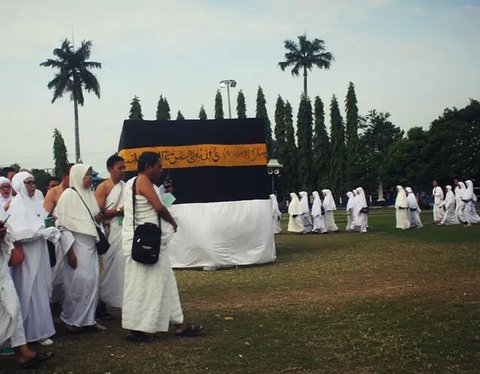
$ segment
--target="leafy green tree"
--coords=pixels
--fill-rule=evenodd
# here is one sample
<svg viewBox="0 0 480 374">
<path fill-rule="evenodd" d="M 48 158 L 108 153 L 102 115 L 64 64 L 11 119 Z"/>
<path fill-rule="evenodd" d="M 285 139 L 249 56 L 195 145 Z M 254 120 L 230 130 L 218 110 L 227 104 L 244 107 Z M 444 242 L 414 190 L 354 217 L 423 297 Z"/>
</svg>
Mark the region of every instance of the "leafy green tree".
<svg viewBox="0 0 480 374">
<path fill-rule="evenodd" d="M 325 123 L 325 118 L 324 105 L 319 96 L 316 95 L 314 105 L 314 124 L 313 147 L 313 175 L 315 186 L 314 190 L 322 189 L 327 186 L 328 182 L 330 161 L 330 142 Z"/>
<path fill-rule="evenodd" d="M 295 134 L 293 122 L 293 111 L 290 103 L 286 101 L 284 110 L 285 136 L 285 158 L 283 161 L 283 180 L 285 181 L 284 185 L 288 192 L 298 191 L 298 184 L 297 161 L 298 158 L 297 153 L 297 147 L 295 141 Z"/>
<path fill-rule="evenodd" d="M 242 90 L 241 89 L 238 93 L 237 98 L 237 106 L 236 108 L 237 112 L 237 116 L 239 119 L 243 119 L 247 118 L 246 111 L 246 106 L 245 97 Z"/>
<path fill-rule="evenodd" d="M 68 157 L 67 149 L 62 135 L 60 131 L 56 128 L 54 129 L 53 140 L 54 138 L 53 147 L 54 169 L 54 175 L 58 177 L 62 177 L 67 169 L 69 164 Z"/>
<path fill-rule="evenodd" d="M 260 85 L 257 91 L 256 106 L 256 118 L 260 118 L 264 120 L 267 151 L 268 158 L 270 159 L 272 154 L 272 135 L 271 124 L 268 115 L 266 107 L 266 100 L 261 86 Z"/>
<path fill-rule="evenodd" d="M 337 98 L 333 95 L 330 106 L 331 135 L 330 172 L 329 176 L 330 188 L 334 194 L 343 196 L 345 192 L 345 170 L 346 162 L 345 158 L 346 154 L 345 139 L 345 130 L 343 120 L 340 113 Z"/>
<path fill-rule="evenodd" d="M 346 117 L 346 179 L 348 187 L 357 185 L 357 178 L 359 178 L 357 161 L 358 161 L 359 144 L 358 131 L 359 117 L 357 104 L 357 100 L 353 83 L 350 81 L 345 101 Z"/>
<path fill-rule="evenodd" d="M 177 119 L 176 117 L 177 122 L 179 120 L 185 120 L 185 118 L 181 112 L 180 109 L 177 114 Z"/>
<path fill-rule="evenodd" d="M 429 141 L 425 151 L 425 161 L 427 165 L 426 177 L 429 179 L 437 179 L 450 182 L 453 177 L 457 176 L 461 179 L 479 178 L 480 174 L 480 102 L 470 98 L 470 103 L 465 107 L 461 109 L 454 108 L 452 109 L 447 108 L 440 117 L 432 122 L 428 132 Z"/>
<path fill-rule="evenodd" d="M 156 117 L 157 120 L 170 120 L 171 118 L 170 111 L 170 107 L 166 98 L 161 95 L 160 96 L 157 106 Z"/>
<path fill-rule="evenodd" d="M 302 95 L 297 116 L 297 133 L 298 149 L 297 153 L 298 157 L 297 166 L 298 164 L 299 185 L 300 189 L 307 190 L 311 190 L 314 188 L 314 184 L 312 176 L 313 158 L 312 150 L 313 130 L 313 124 L 312 109 L 310 101 L 305 95 Z"/>
<path fill-rule="evenodd" d="M 35 169 L 31 169 L 31 173 L 34 178 L 36 182 L 36 188 L 42 191 L 45 195 L 48 184 L 49 179 L 53 176 L 46 171 L 42 169 L 37 169 L 33 168 Z"/>
<path fill-rule="evenodd" d="M 132 120 L 143 120 L 143 116 L 140 101 L 140 99 L 135 95 L 130 104 L 131 105 L 129 119 Z"/>
<path fill-rule="evenodd" d="M 207 115 L 203 105 L 202 105 L 199 112 L 199 119 L 201 120 L 205 120 L 207 119 Z"/>
<path fill-rule="evenodd" d="M 48 59 L 40 64 L 41 66 L 54 68 L 58 70 L 53 80 L 48 83 L 47 87 L 54 90 L 52 104 L 57 99 L 62 97 L 65 93 L 69 93 L 71 99 L 74 103 L 75 133 L 75 153 L 77 162 L 81 162 L 80 147 L 79 126 L 78 105 L 84 106 L 84 101 L 83 88 L 88 92 L 92 92 L 100 99 L 100 86 L 96 76 L 89 70 L 95 68 L 101 68 L 101 62 L 86 61 L 90 58 L 92 41 L 82 41 L 81 45 L 76 51 L 69 40 L 65 39 L 60 48 L 53 49 L 53 54 L 58 58 L 54 59 Z"/>
<path fill-rule="evenodd" d="M 428 144 L 429 140 L 427 131 L 420 127 L 412 127 L 407 132 L 406 137 L 396 140 L 389 148 L 385 156 L 384 169 L 384 182 L 386 186 L 394 186 L 399 184 L 403 186 L 409 186 L 415 189 L 428 190 L 431 188 L 431 181 L 427 174 L 428 161 L 425 156 L 425 150 Z"/>
<path fill-rule="evenodd" d="M 285 154 L 286 143 L 285 126 L 285 104 L 280 94 L 277 99 L 275 113 L 275 126 L 274 130 L 276 142 L 275 152 L 275 156 L 281 164 L 285 159 L 286 155 Z"/>
<path fill-rule="evenodd" d="M 289 40 L 284 41 L 284 46 L 287 51 L 285 54 L 285 61 L 279 62 L 278 64 L 283 72 L 288 67 L 292 66 L 291 74 L 294 76 L 299 76 L 301 70 L 303 71 L 304 83 L 304 95 L 308 98 L 307 87 L 307 79 L 308 71 L 312 69 L 315 66 L 321 69 L 329 69 L 331 65 L 331 62 L 335 60 L 333 54 L 326 51 L 325 42 L 320 39 L 308 40 L 306 34 L 298 36 L 298 45 L 295 41 Z"/>
<path fill-rule="evenodd" d="M 360 184 L 367 190 L 372 190 L 381 185 L 387 176 L 386 170 L 386 166 L 388 162 L 386 157 L 392 145 L 401 140 L 403 136 L 403 131 L 392 123 L 389 119 L 390 113 L 377 112 L 376 110 L 371 110 L 363 120 L 362 126 L 365 130 L 359 139 L 359 144 L 362 151 L 359 156 L 361 175 L 359 179 Z"/>
<path fill-rule="evenodd" d="M 215 98 L 215 119 L 224 119 L 223 104 L 222 96 L 220 90 L 217 90 L 217 92 Z"/>
</svg>

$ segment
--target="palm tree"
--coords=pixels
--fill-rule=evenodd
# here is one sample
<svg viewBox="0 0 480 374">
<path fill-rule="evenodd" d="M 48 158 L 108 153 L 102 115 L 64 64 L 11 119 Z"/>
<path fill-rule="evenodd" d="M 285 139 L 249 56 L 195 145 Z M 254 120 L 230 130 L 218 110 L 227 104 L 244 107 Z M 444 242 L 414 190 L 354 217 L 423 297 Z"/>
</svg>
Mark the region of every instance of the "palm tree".
<svg viewBox="0 0 480 374">
<path fill-rule="evenodd" d="M 285 61 L 277 63 L 284 72 L 288 66 L 293 66 L 291 73 L 295 76 L 300 76 L 300 69 L 303 69 L 304 83 L 304 94 L 307 98 L 307 71 L 312 69 L 313 65 L 321 69 L 329 69 L 331 62 L 335 60 L 333 54 L 326 51 L 324 40 L 316 39 L 310 42 L 307 38 L 306 34 L 298 36 L 299 41 L 298 45 L 295 41 L 289 40 L 285 40 L 285 48 L 289 51 L 285 53 Z"/>
<path fill-rule="evenodd" d="M 66 93 L 70 93 L 70 97 L 74 104 L 75 130 L 75 146 L 76 162 L 81 162 L 80 152 L 79 129 L 78 108 L 78 104 L 84 105 L 83 87 L 88 92 L 93 91 L 99 99 L 100 97 L 100 87 L 97 78 L 88 70 L 92 68 L 101 68 L 101 63 L 97 62 L 87 61 L 90 57 L 90 53 L 92 41 L 82 41 L 80 48 L 75 50 L 68 39 L 65 39 L 60 48 L 54 49 L 53 53 L 58 59 L 49 59 L 39 65 L 41 66 L 50 67 L 59 69 L 54 78 L 48 83 L 47 87 L 54 90 L 52 102 L 61 97 Z"/>
</svg>

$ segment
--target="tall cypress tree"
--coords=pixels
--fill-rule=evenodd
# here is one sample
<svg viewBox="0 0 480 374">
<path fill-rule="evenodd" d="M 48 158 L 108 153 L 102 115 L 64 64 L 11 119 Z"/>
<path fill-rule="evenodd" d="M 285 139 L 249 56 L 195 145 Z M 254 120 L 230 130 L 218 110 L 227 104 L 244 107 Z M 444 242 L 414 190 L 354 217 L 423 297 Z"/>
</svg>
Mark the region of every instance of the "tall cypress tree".
<svg viewBox="0 0 480 374">
<path fill-rule="evenodd" d="M 325 118 L 324 105 L 319 96 L 316 95 L 314 105 L 314 125 L 313 148 L 313 176 L 315 185 L 313 190 L 319 190 L 324 188 L 328 188 L 327 186 L 329 174 L 330 158 L 330 143 L 325 123 Z"/>
<path fill-rule="evenodd" d="M 202 105 L 199 112 L 199 119 L 201 120 L 205 120 L 207 119 L 207 115 L 203 105 Z"/>
<path fill-rule="evenodd" d="M 54 169 L 54 175 L 61 178 L 66 171 L 68 167 L 68 160 L 67 151 L 63 137 L 60 131 L 56 128 L 54 129 L 53 140 L 54 138 L 53 147 Z"/>
<path fill-rule="evenodd" d="M 215 98 L 215 114 L 214 118 L 217 119 L 222 119 L 224 118 L 223 105 L 222 96 L 220 90 L 217 90 L 217 92 Z"/>
<path fill-rule="evenodd" d="M 241 89 L 238 93 L 237 98 L 237 106 L 236 108 L 237 112 L 237 116 L 239 119 L 243 119 L 247 118 L 246 111 L 246 106 L 245 97 L 242 90 Z"/>
<path fill-rule="evenodd" d="M 180 109 L 177 113 L 177 119 L 176 117 L 177 122 L 179 120 L 185 120 L 185 118 L 181 112 Z"/>
<path fill-rule="evenodd" d="M 143 120 L 143 116 L 140 101 L 140 99 L 135 95 L 130 104 L 131 105 L 129 119 L 134 120 Z"/>
<path fill-rule="evenodd" d="M 357 183 L 358 173 L 358 161 L 359 144 L 358 129 L 359 117 L 358 113 L 357 100 L 353 83 L 350 81 L 345 101 L 346 117 L 346 148 L 347 152 L 346 154 L 347 158 L 346 163 L 346 180 L 349 188 L 354 188 Z"/>
<path fill-rule="evenodd" d="M 312 180 L 312 152 L 313 124 L 312 109 L 310 101 L 306 96 L 302 94 L 299 106 L 299 110 L 297 116 L 297 123 L 298 159 L 297 163 L 298 167 L 299 185 L 300 189 L 311 190 L 314 184 Z"/>
<path fill-rule="evenodd" d="M 264 120 L 266 140 L 267 150 L 267 155 L 269 159 L 271 158 L 272 148 L 272 135 L 271 124 L 268 115 L 266 107 L 266 100 L 261 86 L 260 85 L 257 92 L 256 107 L 256 118 L 260 118 Z"/>
<path fill-rule="evenodd" d="M 287 101 L 285 104 L 284 113 L 285 135 L 285 158 L 283 162 L 283 179 L 285 182 L 285 187 L 289 193 L 290 192 L 297 191 L 298 186 L 297 169 L 297 148 L 295 142 L 295 133 L 293 123 L 293 111 L 290 103 Z"/>
<path fill-rule="evenodd" d="M 158 102 L 157 106 L 156 119 L 159 120 L 169 120 L 171 119 L 170 112 L 170 108 L 167 99 L 161 95 Z"/>
<path fill-rule="evenodd" d="M 274 130 L 276 142 L 275 153 L 275 157 L 280 161 L 278 162 L 283 163 L 285 159 L 285 145 L 286 141 L 285 132 L 285 104 L 280 94 L 277 99 L 275 113 L 275 126 Z"/>
<path fill-rule="evenodd" d="M 330 188 L 334 194 L 343 196 L 345 192 L 345 173 L 346 161 L 345 132 L 343 120 L 340 113 L 338 103 L 335 95 L 333 95 L 330 106 L 331 133 L 330 174 L 329 180 L 330 184 Z"/>
</svg>

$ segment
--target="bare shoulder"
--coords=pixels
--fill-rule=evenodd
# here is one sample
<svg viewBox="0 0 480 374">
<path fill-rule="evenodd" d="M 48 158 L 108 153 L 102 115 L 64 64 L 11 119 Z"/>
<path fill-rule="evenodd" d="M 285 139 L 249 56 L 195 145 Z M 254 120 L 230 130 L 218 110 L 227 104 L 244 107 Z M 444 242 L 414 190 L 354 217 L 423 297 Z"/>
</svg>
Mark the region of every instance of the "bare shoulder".
<svg viewBox="0 0 480 374">
<path fill-rule="evenodd" d="M 96 189 L 96 194 L 100 194 L 106 196 L 110 193 L 113 188 L 113 186 L 112 182 L 108 179 L 98 185 Z"/>
</svg>

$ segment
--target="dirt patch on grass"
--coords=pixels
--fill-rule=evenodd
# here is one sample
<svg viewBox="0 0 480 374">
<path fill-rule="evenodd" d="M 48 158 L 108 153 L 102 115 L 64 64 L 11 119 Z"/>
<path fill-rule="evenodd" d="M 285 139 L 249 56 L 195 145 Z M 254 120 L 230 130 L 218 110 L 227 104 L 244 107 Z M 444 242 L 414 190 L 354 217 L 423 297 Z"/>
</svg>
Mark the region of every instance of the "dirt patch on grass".
<svg viewBox="0 0 480 374">
<path fill-rule="evenodd" d="M 480 279 L 476 278 L 458 278 L 433 281 L 429 279 L 417 280 L 396 280 L 391 278 L 363 277 L 363 282 L 356 282 L 350 279 L 348 283 L 343 283 L 328 289 L 307 288 L 300 290 L 291 290 L 287 292 L 269 291 L 264 291 L 257 297 L 248 291 L 234 290 L 200 299 L 196 298 L 183 304 L 186 310 L 209 310 L 246 308 L 253 309 L 276 308 L 280 306 L 320 302 L 329 307 L 341 306 L 353 298 L 357 299 L 374 297 L 385 298 L 408 296 L 438 302 L 443 302 L 455 305 L 459 303 L 480 303 L 480 290 L 478 286 Z M 368 278 L 368 282 L 364 281 Z"/>
</svg>

